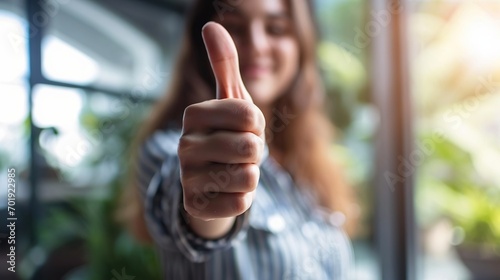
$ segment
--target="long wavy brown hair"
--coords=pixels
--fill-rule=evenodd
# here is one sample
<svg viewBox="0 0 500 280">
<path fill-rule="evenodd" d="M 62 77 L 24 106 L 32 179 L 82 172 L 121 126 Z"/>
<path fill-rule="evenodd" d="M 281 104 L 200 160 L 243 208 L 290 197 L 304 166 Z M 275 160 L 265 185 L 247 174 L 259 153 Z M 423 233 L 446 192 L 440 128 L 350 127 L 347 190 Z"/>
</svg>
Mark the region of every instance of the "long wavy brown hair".
<svg viewBox="0 0 500 280">
<path fill-rule="evenodd" d="M 332 146 L 333 128 L 323 111 L 322 104 L 324 92 L 317 65 L 315 53 L 317 39 L 311 4 L 303 0 L 287 0 L 300 50 L 299 67 L 295 79 L 286 91 L 273 105 L 273 119 L 267 120 L 270 125 L 266 129 L 266 136 L 271 156 L 291 174 L 298 186 L 311 188 L 316 195 L 319 205 L 331 210 L 343 212 L 347 218 L 344 228 L 351 236 L 356 228 L 357 220 L 353 211 L 354 193 L 347 183 L 341 170 L 332 155 Z M 165 96 L 155 104 L 150 117 L 145 121 L 136 143 L 137 148 L 157 130 L 169 128 L 182 128 L 183 109 L 192 104 L 215 98 L 215 80 L 209 62 L 201 35 L 201 30 L 206 22 L 220 18 L 214 5 L 214 1 L 198 0 L 194 5 L 188 17 L 185 36 L 177 62 L 173 70 L 172 80 Z M 131 232 L 140 240 L 150 240 L 144 221 L 142 203 L 134 184 L 125 193 L 123 206 L 119 213 L 121 219 L 126 221 Z M 283 114 L 293 117 L 283 120 Z M 133 162 L 138 157 L 136 152 Z M 128 182 L 135 182 L 134 178 Z M 229 13 L 231 9 L 224 11 Z"/>
</svg>

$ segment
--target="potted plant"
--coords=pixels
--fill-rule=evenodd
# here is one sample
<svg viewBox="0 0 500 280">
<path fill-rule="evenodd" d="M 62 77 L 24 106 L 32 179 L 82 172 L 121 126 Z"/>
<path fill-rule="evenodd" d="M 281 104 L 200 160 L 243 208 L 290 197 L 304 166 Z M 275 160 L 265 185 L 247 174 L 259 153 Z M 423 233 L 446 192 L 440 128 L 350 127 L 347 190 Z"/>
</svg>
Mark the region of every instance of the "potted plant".
<svg viewBox="0 0 500 280">
<path fill-rule="evenodd" d="M 421 223 L 428 224 L 444 217 L 450 220 L 453 228 L 451 242 L 464 266 L 468 269 L 474 279 L 500 279 L 500 188 L 489 184 L 478 176 L 474 167 L 472 155 L 451 141 L 446 139 L 441 142 L 434 142 L 434 152 L 425 159 L 420 169 L 417 184 L 417 204 L 419 216 Z M 426 139 L 425 135 L 421 139 Z"/>
</svg>

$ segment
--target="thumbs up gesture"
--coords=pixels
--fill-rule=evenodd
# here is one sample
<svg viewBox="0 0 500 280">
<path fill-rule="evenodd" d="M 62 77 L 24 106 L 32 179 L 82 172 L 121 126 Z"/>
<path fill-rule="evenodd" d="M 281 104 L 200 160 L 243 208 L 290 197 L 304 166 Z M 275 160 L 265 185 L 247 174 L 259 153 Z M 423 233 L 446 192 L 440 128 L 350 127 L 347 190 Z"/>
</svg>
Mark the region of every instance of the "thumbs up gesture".
<svg viewBox="0 0 500 280">
<path fill-rule="evenodd" d="M 235 216 L 242 214 L 250 207 L 259 178 L 259 164 L 261 160 L 265 143 L 264 138 L 265 120 L 261 111 L 253 102 L 243 83 L 239 70 L 237 50 L 228 32 L 220 25 L 211 21 L 203 27 L 202 34 L 217 85 L 215 99 L 191 105 L 184 111 L 183 128 L 178 150 L 181 170 L 181 181 L 183 189 L 184 207 L 193 222 L 191 226 L 203 237 L 212 237 L 223 234 L 225 230 L 229 230 Z"/>
</svg>

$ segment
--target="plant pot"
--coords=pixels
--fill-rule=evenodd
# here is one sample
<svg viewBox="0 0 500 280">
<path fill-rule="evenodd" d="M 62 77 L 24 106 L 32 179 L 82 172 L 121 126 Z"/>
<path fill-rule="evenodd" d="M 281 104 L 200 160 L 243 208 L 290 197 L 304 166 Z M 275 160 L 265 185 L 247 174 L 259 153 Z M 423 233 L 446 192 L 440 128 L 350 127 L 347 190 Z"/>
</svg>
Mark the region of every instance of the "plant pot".
<svg viewBox="0 0 500 280">
<path fill-rule="evenodd" d="M 498 248 L 495 250 L 493 246 L 479 245 L 463 245 L 463 244 L 456 247 L 456 250 L 462 262 L 467 268 L 471 272 L 472 279 L 477 280 L 496 280 L 500 279 L 500 252 Z"/>
</svg>

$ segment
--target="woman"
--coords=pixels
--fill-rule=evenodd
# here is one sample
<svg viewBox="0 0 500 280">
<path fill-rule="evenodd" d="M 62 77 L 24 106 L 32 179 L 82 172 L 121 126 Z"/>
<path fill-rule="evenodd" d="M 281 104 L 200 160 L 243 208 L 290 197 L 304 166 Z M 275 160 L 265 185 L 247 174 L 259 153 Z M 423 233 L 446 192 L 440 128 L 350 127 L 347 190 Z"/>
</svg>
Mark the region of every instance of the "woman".
<svg viewBox="0 0 500 280">
<path fill-rule="evenodd" d="M 321 110 L 322 90 L 315 60 L 315 38 L 311 9 L 305 0 L 200 1 L 194 5 L 187 23 L 187 33 L 168 93 L 157 105 L 144 127 L 138 155 L 136 181 L 143 200 L 147 228 L 161 252 L 165 279 L 347 279 L 351 259 L 350 245 L 343 229 L 352 233 L 355 222 L 350 210 L 353 198 L 329 153 L 331 128 Z"/>
</svg>

